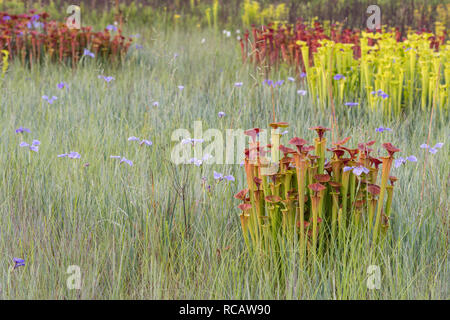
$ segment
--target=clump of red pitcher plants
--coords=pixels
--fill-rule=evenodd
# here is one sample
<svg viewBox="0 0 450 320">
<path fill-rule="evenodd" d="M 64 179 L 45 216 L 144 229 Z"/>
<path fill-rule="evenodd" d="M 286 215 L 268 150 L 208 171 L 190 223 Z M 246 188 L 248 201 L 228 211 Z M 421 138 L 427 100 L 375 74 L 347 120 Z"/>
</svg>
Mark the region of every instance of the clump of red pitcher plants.
<svg viewBox="0 0 450 320">
<path fill-rule="evenodd" d="M 114 33 L 106 29 L 101 32 L 93 32 L 91 27 L 83 27 L 80 29 L 70 29 L 66 24 L 55 21 L 48 21 L 48 14 L 44 12 L 38 14 L 31 10 L 29 14 L 22 14 L 16 15 L 0 12 L 0 49 L 8 50 L 10 59 L 18 59 L 24 64 L 32 65 L 43 61 L 47 59 L 76 66 L 85 53 L 85 49 L 88 49 L 91 57 L 113 63 L 120 63 L 124 58 L 131 43 L 131 38 L 126 39 L 121 33 L 120 29 L 116 30 Z"/>
<path fill-rule="evenodd" d="M 249 247 L 269 250 L 283 241 L 297 239 L 302 257 L 324 251 L 333 242 L 345 241 L 349 234 L 349 230 L 368 230 L 373 242 L 378 243 L 380 234 L 385 234 L 389 227 L 395 177 L 389 175 L 395 152 L 401 151 L 389 143 L 382 144 L 388 155 L 380 158 L 373 155 L 375 141 L 359 143 L 353 148 L 345 146 L 349 141 L 350 136 L 327 147 L 326 132 L 331 129 L 320 126 L 310 128 L 318 133 L 312 144 L 299 137 L 292 138 L 286 146 L 280 143 L 281 136 L 279 128 L 287 127 L 287 122 L 271 123 L 271 144 L 261 145 L 258 137 L 261 130 L 257 128 L 248 130 L 244 133 L 251 137 L 250 147 L 245 150 L 245 169 L 247 181 L 247 188 L 238 192 L 235 197 L 243 202 L 238 206 L 242 211 L 240 217 L 241 225 L 245 241 Z M 326 158 L 326 150 L 331 155 Z M 381 175 L 381 181 L 377 178 Z"/>
</svg>

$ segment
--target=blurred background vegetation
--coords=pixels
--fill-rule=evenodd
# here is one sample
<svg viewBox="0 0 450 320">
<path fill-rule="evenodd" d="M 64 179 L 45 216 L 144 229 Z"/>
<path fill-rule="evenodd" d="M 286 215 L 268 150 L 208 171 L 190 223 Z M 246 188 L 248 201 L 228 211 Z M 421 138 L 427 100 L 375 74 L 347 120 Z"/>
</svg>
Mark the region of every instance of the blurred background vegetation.
<svg viewBox="0 0 450 320">
<path fill-rule="evenodd" d="M 274 21 L 293 22 L 300 18 L 310 20 L 315 18 L 332 23 L 337 22 L 343 23 L 345 27 L 363 29 L 368 16 L 366 10 L 369 5 L 376 4 L 381 8 L 382 18 L 382 24 L 392 27 L 398 27 L 402 32 L 408 28 L 434 30 L 434 24 L 438 21 L 444 24 L 447 29 L 450 25 L 450 0 L 377 0 L 288 0 L 282 1 L 260 0 L 116 0 L 93 0 L 89 1 L 71 0 L 0 0 L 0 10 L 12 13 L 24 13 L 31 9 L 48 12 L 52 19 L 64 21 L 67 7 L 72 4 L 79 5 L 82 9 L 82 24 L 97 25 L 105 25 L 122 18 L 123 23 L 129 26 L 140 26 L 145 25 L 162 27 L 180 26 L 185 27 L 245 28 L 253 24 L 257 25 Z"/>
</svg>

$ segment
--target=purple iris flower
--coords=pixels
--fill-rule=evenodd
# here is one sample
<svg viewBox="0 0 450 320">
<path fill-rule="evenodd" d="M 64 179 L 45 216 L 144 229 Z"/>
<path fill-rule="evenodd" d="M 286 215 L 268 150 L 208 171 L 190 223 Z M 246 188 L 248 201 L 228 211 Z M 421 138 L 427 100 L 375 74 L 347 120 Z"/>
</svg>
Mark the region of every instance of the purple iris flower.
<svg viewBox="0 0 450 320">
<path fill-rule="evenodd" d="M 218 112 L 218 117 L 221 118 L 225 117 L 226 115 L 226 113 L 222 111 Z"/>
<path fill-rule="evenodd" d="M 347 102 L 346 101 L 345 106 L 357 106 L 360 104 L 356 102 Z"/>
<path fill-rule="evenodd" d="M 109 24 L 111 25 L 107 25 L 106 30 L 111 31 L 117 31 L 117 27 L 113 25 Z"/>
<path fill-rule="evenodd" d="M 95 58 L 95 54 L 89 50 L 90 49 L 85 48 L 83 54 L 83 56 L 90 56 L 91 58 Z"/>
<path fill-rule="evenodd" d="M 99 75 L 98 77 L 99 79 L 103 79 L 108 83 L 114 80 L 115 80 L 115 78 L 111 76 L 107 76 Z"/>
<path fill-rule="evenodd" d="M 200 167 L 204 162 L 209 160 L 209 159 L 213 157 L 209 154 L 205 154 L 202 158 L 203 159 L 198 159 L 194 157 L 194 158 L 189 159 L 188 162 L 189 164 L 193 164 L 198 167 Z"/>
<path fill-rule="evenodd" d="M 31 151 L 38 152 L 39 150 L 39 145 L 41 144 L 39 140 L 33 140 L 32 144 L 31 145 L 25 142 L 22 142 L 18 145 L 21 147 L 28 147 Z"/>
<path fill-rule="evenodd" d="M 65 82 L 61 82 L 57 84 L 58 89 L 62 89 L 66 87 L 67 86 L 69 85 Z"/>
<path fill-rule="evenodd" d="M 7 21 L 11 20 L 11 17 L 7 15 L 5 16 L 3 16 L 3 21 Z"/>
<path fill-rule="evenodd" d="M 153 102 L 153 106 L 156 107 L 160 106 L 159 105 L 159 103 L 160 102 L 157 101 Z"/>
<path fill-rule="evenodd" d="M 130 166 L 134 165 L 133 164 L 133 163 L 132 161 L 127 159 L 124 157 L 122 157 L 121 161 L 120 159 L 120 164 L 123 163 L 125 163 L 129 165 Z"/>
<path fill-rule="evenodd" d="M 22 127 L 20 127 L 16 129 L 15 132 L 18 133 L 28 132 L 29 133 L 31 132 L 30 129 Z"/>
<path fill-rule="evenodd" d="M 392 130 L 391 128 L 380 127 L 376 129 L 376 132 L 393 131 Z"/>
<path fill-rule="evenodd" d="M 363 173 L 367 174 L 369 173 L 369 169 L 366 168 L 362 166 L 358 166 L 353 169 L 353 173 L 358 176 L 359 176 Z"/>
<path fill-rule="evenodd" d="M 235 180 L 234 176 L 230 175 L 226 175 L 225 177 L 224 175 L 224 179 L 228 180 L 229 181 L 235 181 Z"/>
<path fill-rule="evenodd" d="M 110 158 L 115 159 L 120 159 L 120 160 L 119 164 L 124 163 L 128 164 L 130 166 L 134 165 L 132 164 L 134 163 L 130 160 L 129 160 L 122 156 L 117 156 L 111 155 Z"/>
<path fill-rule="evenodd" d="M 184 88 L 184 86 L 183 85 L 179 85 L 178 88 L 181 92 Z"/>
<path fill-rule="evenodd" d="M 344 173 L 345 172 L 352 170 L 352 171 L 355 175 L 359 176 L 363 173 L 368 174 L 370 170 L 362 166 L 345 166 L 343 169 Z"/>
<path fill-rule="evenodd" d="M 390 96 L 388 94 L 383 91 L 383 90 L 380 89 L 376 91 L 371 91 L 371 95 L 376 95 L 384 99 L 386 99 Z"/>
<path fill-rule="evenodd" d="M 235 178 L 231 175 L 225 175 L 225 176 L 221 173 L 219 173 L 215 171 L 214 172 L 214 179 L 219 181 L 226 180 L 231 181 L 235 181 Z"/>
<path fill-rule="evenodd" d="M 284 80 L 279 80 L 275 82 L 269 79 L 267 79 L 263 81 L 263 84 L 265 84 L 269 86 L 273 86 L 271 87 L 276 88 L 277 86 L 281 86 L 284 82 Z"/>
<path fill-rule="evenodd" d="M 236 87 L 242 87 L 243 83 L 244 82 L 237 82 L 233 85 Z"/>
<path fill-rule="evenodd" d="M 422 144 L 420 147 L 420 148 L 425 149 L 429 149 L 429 152 L 433 154 L 436 154 L 438 151 L 438 149 L 442 148 L 443 144 L 444 143 L 436 143 L 434 147 L 430 147 L 430 146 L 426 144 Z"/>
<path fill-rule="evenodd" d="M 394 164 L 395 168 L 397 168 L 401 166 L 401 165 L 406 163 L 407 161 L 412 162 L 417 162 L 417 158 L 415 156 L 411 155 L 406 158 L 401 157 L 395 160 Z"/>
<path fill-rule="evenodd" d="M 181 144 L 190 144 L 195 145 L 197 143 L 202 143 L 205 141 L 202 139 L 194 139 L 188 138 L 190 139 L 183 139 L 181 142 Z"/>
<path fill-rule="evenodd" d="M 306 73 L 305 72 L 301 72 L 300 77 L 301 78 L 305 78 L 306 77 Z"/>
<path fill-rule="evenodd" d="M 406 160 L 402 157 L 395 159 L 395 163 L 394 164 L 395 168 L 397 168 L 403 164 L 406 163 Z"/>
<path fill-rule="evenodd" d="M 286 78 L 289 80 L 287 81 L 294 82 L 295 82 L 295 78 L 291 77 Z"/>
<path fill-rule="evenodd" d="M 143 49 L 143 45 L 137 44 L 136 43 L 135 48 L 138 50 Z"/>
<path fill-rule="evenodd" d="M 193 164 L 198 167 L 200 167 L 202 165 L 203 161 L 196 158 L 192 158 L 187 161 L 191 164 Z"/>
<path fill-rule="evenodd" d="M 304 96 L 308 93 L 307 92 L 306 90 L 299 90 L 298 89 L 297 94 Z"/>
<path fill-rule="evenodd" d="M 149 140 L 143 139 L 140 143 L 141 146 L 145 144 L 146 145 L 151 146 L 153 144 L 151 140 Z"/>
<path fill-rule="evenodd" d="M 69 158 L 73 159 L 77 159 L 81 158 L 81 155 L 77 152 L 72 152 L 74 151 L 70 152 L 67 156 Z"/>
<path fill-rule="evenodd" d="M 333 78 L 334 80 L 338 80 L 345 79 L 345 78 L 346 77 L 341 74 L 336 74 Z"/>
<path fill-rule="evenodd" d="M 27 26 L 28 29 L 33 29 L 31 28 L 38 29 L 42 27 L 44 27 L 44 24 L 40 22 L 34 21 L 30 22 L 28 22 L 26 26 Z"/>
<path fill-rule="evenodd" d="M 15 263 L 14 268 L 15 269 L 21 266 L 25 266 L 25 260 L 20 258 L 13 258 L 13 262 Z"/>
<path fill-rule="evenodd" d="M 132 136 L 128 138 L 128 141 L 136 141 L 140 142 L 139 141 L 141 142 L 139 143 L 141 146 L 145 144 L 146 145 L 151 146 L 153 144 L 151 140 L 148 140 L 144 139 L 140 140 L 140 139 L 134 136 Z"/>
<path fill-rule="evenodd" d="M 77 152 L 71 151 L 71 152 L 58 155 L 59 158 L 66 157 L 67 157 L 71 159 L 80 159 L 81 157 L 81 155 Z"/>
<path fill-rule="evenodd" d="M 47 95 L 44 95 L 43 94 L 42 99 L 46 101 L 50 104 L 53 104 L 54 101 L 58 99 L 57 98 L 56 96 L 52 96 L 50 99 Z"/>
<path fill-rule="evenodd" d="M 202 161 L 207 161 L 212 158 L 214 157 L 209 154 L 205 154 L 202 158 Z"/>
</svg>

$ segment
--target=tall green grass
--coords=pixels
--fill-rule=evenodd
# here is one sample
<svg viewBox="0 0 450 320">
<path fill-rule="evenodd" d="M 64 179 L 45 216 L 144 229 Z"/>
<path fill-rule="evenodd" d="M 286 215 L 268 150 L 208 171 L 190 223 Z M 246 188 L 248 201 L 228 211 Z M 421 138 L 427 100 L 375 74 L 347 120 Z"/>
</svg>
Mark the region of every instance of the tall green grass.
<svg viewBox="0 0 450 320">
<path fill-rule="evenodd" d="M 109 69 L 90 60 L 75 71 L 61 66 L 47 65 L 28 70 L 13 62 L 1 86 L 0 153 L 0 298 L 7 299 L 364 299 L 449 299 L 448 225 L 449 129 L 445 122 L 433 121 L 431 144 L 444 141 L 444 147 L 435 155 L 428 154 L 425 188 L 421 199 L 423 152 L 419 147 L 427 138 L 429 115 L 421 112 L 387 123 L 380 114 L 364 112 L 365 108 L 339 108 L 336 115 L 341 137 L 352 135 L 354 141 L 367 141 L 370 137 L 382 142 L 389 141 L 402 150 L 399 156 L 415 154 L 419 163 L 409 163 L 391 172 L 400 179 L 396 184 L 389 239 L 384 248 L 372 251 L 365 237 L 333 249 L 328 258 L 303 270 L 299 269 L 298 251 L 288 247 L 281 266 L 274 265 L 270 258 L 249 254 L 243 241 L 234 193 L 245 187 L 244 169 L 238 165 L 173 166 L 170 161 L 171 135 L 174 129 L 186 128 L 192 131 L 194 121 L 201 120 L 204 128 L 239 128 L 266 127 L 272 118 L 272 101 L 270 90 L 261 87 L 263 71 L 241 64 L 238 45 L 233 39 L 207 32 L 190 33 L 185 31 L 166 34 L 141 30 L 143 49 L 132 51 L 127 63 L 120 69 Z M 290 122 L 288 137 L 299 136 L 311 141 L 314 135 L 308 127 L 330 124 L 330 115 L 313 107 L 309 97 L 298 96 L 296 84 L 285 82 L 276 98 L 277 120 Z M 67 290 L 68 265 L 80 265 L 82 278 L 82 290 Z M 381 290 L 369 290 L 366 285 L 368 265 L 378 265 L 381 270 Z M 235 183 L 214 183 L 213 170 L 234 174 Z M 22 140 L 30 143 L 33 138 L 42 141 L 38 154 L 18 146 Z M 153 147 L 139 147 L 137 143 L 126 141 L 132 135 L 153 140 Z M 13 257 L 26 258 L 26 265 L 9 272 Z M 59 153 L 78 151 L 82 159 L 56 158 Z M 121 154 L 135 163 L 131 167 L 108 157 Z M 40 98 L 44 94 L 57 96 L 58 100 L 51 106 Z M 201 176 L 206 176 L 213 189 L 210 193 L 202 188 Z M 99 75 L 113 76 L 117 79 L 107 86 Z M 282 69 L 273 79 L 286 79 L 290 71 Z M 392 132 L 376 133 L 374 129 L 382 125 L 392 128 Z M 32 131 L 21 135 L 13 131 L 21 125 Z M 69 82 L 69 88 L 61 91 L 55 86 L 61 81 Z M 227 117 L 217 118 L 218 111 L 226 111 Z M 245 82 L 241 88 L 233 87 L 237 81 Z M 177 85 L 185 85 L 181 93 Z"/>
</svg>

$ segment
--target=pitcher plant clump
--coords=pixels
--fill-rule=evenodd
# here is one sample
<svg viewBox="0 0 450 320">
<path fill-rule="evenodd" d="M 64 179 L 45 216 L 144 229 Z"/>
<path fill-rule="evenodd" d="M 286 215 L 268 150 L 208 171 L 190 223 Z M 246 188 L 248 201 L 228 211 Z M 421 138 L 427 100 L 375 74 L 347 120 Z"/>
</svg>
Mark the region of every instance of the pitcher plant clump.
<svg viewBox="0 0 450 320">
<path fill-rule="evenodd" d="M 237 207 L 241 210 L 240 218 L 244 239 L 249 248 L 265 251 L 279 250 L 279 244 L 285 241 L 298 241 L 301 258 L 323 252 L 332 244 L 343 242 L 350 232 L 367 230 L 372 240 L 372 244 L 376 244 L 384 237 L 379 237 L 380 233 L 384 234 L 388 232 L 395 178 L 390 173 L 395 153 L 401 151 L 388 142 L 382 145 L 389 155 L 380 158 L 374 155 L 375 140 L 360 143 L 354 148 L 346 147 L 350 136 L 327 147 L 326 132 L 331 129 L 320 126 L 309 128 L 316 131 L 318 136 L 313 144 L 304 139 L 297 137 L 290 139 L 287 146 L 280 143 L 279 125 L 271 124 L 271 144 L 261 145 L 259 139 L 260 128 L 249 129 L 244 133 L 251 137 L 250 147 L 245 150 L 245 168 L 247 187 L 234 196 L 243 202 Z"/>
<path fill-rule="evenodd" d="M 409 31 L 403 38 L 397 29 L 382 28 L 374 32 L 344 29 L 333 26 L 326 32 L 321 24 L 317 22 L 311 27 L 301 21 L 294 25 L 286 25 L 276 28 L 270 24 L 257 29 L 253 26 L 251 34 L 247 31 L 244 38 L 240 40 L 243 60 L 262 66 L 265 70 L 278 69 L 283 64 L 293 67 L 300 76 L 299 82 L 303 82 L 311 97 L 318 97 L 313 101 L 317 107 L 324 108 L 330 105 L 332 99 L 340 107 L 360 107 L 365 100 L 370 112 L 380 110 L 386 118 L 399 117 L 402 113 L 413 112 L 419 108 L 424 112 L 430 110 L 435 96 L 440 116 L 445 118 L 448 114 L 450 83 L 450 45 L 446 38 L 446 31 L 437 23 L 435 32 Z M 328 92 L 332 86 L 332 95 Z"/>
<path fill-rule="evenodd" d="M 99 59 L 108 63 L 117 65 L 123 62 L 132 43 L 132 38 L 123 36 L 120 28 L 110 25 L 100 32 L 94 32 L 90 26 L 84 26 L 79 29 L 72 29 L 63 23 L 49 19 L 49 14 L 45 12 L 39 13 L 31 11 L 27 14 L 15 15 L 0 11 L 0 48 L 9 51 L 9 59 L 16 59 L 24 65 L 32 66 L 47 61 L 62 63 L 75 67 L 82 61 L 83 57 Z"/>
</svg>

